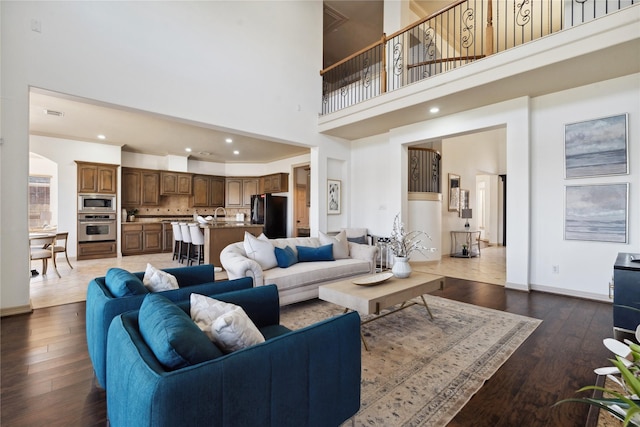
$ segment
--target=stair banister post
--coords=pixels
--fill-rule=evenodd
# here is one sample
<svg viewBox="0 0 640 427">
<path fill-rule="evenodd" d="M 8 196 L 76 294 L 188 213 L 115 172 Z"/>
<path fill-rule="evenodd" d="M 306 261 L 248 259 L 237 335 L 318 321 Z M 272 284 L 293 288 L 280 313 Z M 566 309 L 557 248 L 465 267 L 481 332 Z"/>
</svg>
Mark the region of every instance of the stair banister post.
<svg viewBox="0 0 640 427">
<path fill-rule="evenodd" d="M 493 50 L 493 37 L 492 14 L 492 0 L 487 0 L 487 24 L 485 32 L 485 55 L 488 56 L 494 53 Z"/>
<path fill-rule="evenodd" d="M 387 68 L 386 51 L 386 45 L 387 41 L 385 32 L 381 37 L 382 53 L 382 60 L 381 75 L 380 82 L 381 88 L 380 86 L 381 93 L 385 93 L 387 90 L 387 71 L 386 66 Z"/>
</svg>

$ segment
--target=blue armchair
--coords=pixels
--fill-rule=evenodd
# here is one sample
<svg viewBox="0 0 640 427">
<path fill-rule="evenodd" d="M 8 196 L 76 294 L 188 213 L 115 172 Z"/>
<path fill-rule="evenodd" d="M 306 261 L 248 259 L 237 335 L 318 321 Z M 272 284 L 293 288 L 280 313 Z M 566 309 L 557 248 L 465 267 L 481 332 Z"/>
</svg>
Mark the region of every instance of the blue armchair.
<svg viewBox="0 0 640 427">
<path fill-rule="evenodd" d="M 138 293 L 120 297 L 114 296 L 110 289 L 118 288 L 117 284 L 107 284 L 106 276 L 93 279 L 88 286 L 86 304 L 86 335 L 89 355 L 93 365 L 97 381 L 101 387 L 106 388 L 106 362 L 107 332 L 112 319 L 124 312 L 138 309 L 147 293 L 143 286 Z M 180 287 L 179 289 L 161 292 L 161 294 L 173 301 L 188 301 L 191 293 L 197 293 L 209 295 L 254 287 L 252 279 L 246 279 L 214 282 L 214 265 L 206 265 L 174 268 L 163 270 L 175 276 Z M 144 276 L 144 272 L 128 273 L 141 281 Z M 122 282 L 122 276 L 117 278 Z"/>
<path fill-rule="evenodd" d="M 110 425 L 114 427 L 139 426 L 169 427 L 177 426 L 318 427 L 337 426 L 354 415 L 360 408 L 361 361 L 360 318 L 356 312 L 340 315 L 292 332 L 279 324 L 279 299 L 275 284 L 217 295 L 216 299 L 240 305 L 265 337 L 266 342 L 174 370 L 163 367 L 141 333 L 145 320 L 142 310 L 125 313 L 116 317 L 110 326 L 107 353 L 107 408 Z M 189 303 L 178 303 L 177 311 L 189 312 Z"/>
</svg>

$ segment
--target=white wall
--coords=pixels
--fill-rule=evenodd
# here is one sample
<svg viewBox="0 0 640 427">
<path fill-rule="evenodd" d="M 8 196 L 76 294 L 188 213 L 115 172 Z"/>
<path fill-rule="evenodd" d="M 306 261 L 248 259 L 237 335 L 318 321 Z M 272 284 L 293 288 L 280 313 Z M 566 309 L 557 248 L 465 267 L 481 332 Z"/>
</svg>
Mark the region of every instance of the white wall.
<svg viewBox="0 0 640 427">
<path fill-rule="evenodd" d="M 359 225 L 368 227 L 372 234 L 385 236 L 390 234 L 395 213 L 401 212 L 403 221 L 407 222 L 407 173 L 406 146 L 427 140 L 456 139 L 451 145 L 462 144 L 467 140 L 461 135 L 500 128 L 504 129 L 504 142 L 499 133 L 487 133 L 487 142 L 479 143 L 470 135 L 467 148 L 454 156 L 463 156 L 467 160 L 477 157 L 489 162 L 491 173 L 499 173 L 502 164 L 506 164 L 506 170 L 510 180 L 508 191 L 509 200 L 508 217 L 514 219 L 508 222 L 507 271 L 507 287 L 527 290 L 529 283 L 529 227 L 529 101 L 527 97 L 514 100 L 395 129 L 389 133 L 352 142 L 352 177 L 351 224 L 360 218 Z M 481 171 L 472 166 L 461 166 L 459 172 L 470 183 L 472 191 L 475 187 L 475 175 Z M 441 235 L 443 251 L 448 251 L 450 244 L 449 234 L 447 230 Z M 443 177 L 448 171 L 446 142 L 443 142 Z M 443 230 L 450 226 L 448 217 L 443 219 Z M 443 199 L 443 211 L 448 204 Z M 457 216 L 451 221 L 462 221 Z M 507 150 L 499 148 L 504 143 Z M 461 225 L 456 222 L 455 229 Z M 485 144 L 492 148 L 488 151 Z M 495 140 L 495 146 L 489 143 Z"/>
<path fill-rule="evenodd" d="M 640 252 L 640 123 L 640 74 L 629 76 L 536 98 L 532 102 L 532 131 L 531 232 L 531 289 L 558 291 L 572 295 L 608 300 L 608 285 L 613 272 L 612 267 L 618 252 Z M 629 175 L 576 179 L 564 179 L 564 124 L 621 114 L 628 113 L 628 134 L 630 169 Z M 629 240 L 627 244 L 564 240 L 564 190 L 566 185 L 630 182 L 629 215 Z M 552 265 L 559 266 L 559 275 L 552 272 Z"/>
<path fill-rule="evenodd" d="M 317 133 L 317 117 L 321 92 L 322 2 L 228 1 L 204 2 L 45 2 L 2 1 L 0 5 L 2 49 L 1 90 L 3 137 L 0 177 L 2 199 L 11 201 L 0 206 L 1 254 L 12 253 L 15 257 L 2 256 L 0 272 L 0 309 L 28 307 L 27 183 L 28 177 L 28 93 L 31 86 L 234 130 L 238 129 L 258 136 L 315 147 L 333 139 Z M 31 31 L 31 19 L 40 21 L 41 32 Z M 324 176 L 325 161 L 314 168 L 316 174 Z"/>
</svg>

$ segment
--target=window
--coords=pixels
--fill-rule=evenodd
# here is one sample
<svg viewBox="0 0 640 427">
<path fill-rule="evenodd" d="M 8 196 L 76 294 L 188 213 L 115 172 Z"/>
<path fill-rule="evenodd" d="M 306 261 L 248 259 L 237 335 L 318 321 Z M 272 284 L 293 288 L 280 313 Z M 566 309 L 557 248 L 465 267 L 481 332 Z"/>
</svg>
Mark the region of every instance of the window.
<svg viewBox="0 0 640 427">
<path fill-rule="evenodd" d="M 29 229 L 38 229 L 50 224 L 51 219 L 50 198 L 50 192 L 51 176 L 29 176 Z"/>
</svg>

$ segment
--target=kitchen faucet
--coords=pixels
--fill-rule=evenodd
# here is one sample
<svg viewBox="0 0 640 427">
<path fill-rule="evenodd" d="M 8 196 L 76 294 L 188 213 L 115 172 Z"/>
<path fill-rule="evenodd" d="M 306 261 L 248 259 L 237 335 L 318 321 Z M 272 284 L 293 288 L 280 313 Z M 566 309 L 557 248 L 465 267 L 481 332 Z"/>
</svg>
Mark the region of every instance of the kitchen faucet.
<svg viewBox="0 0 640 427">
<path fill-rule="evenodd" d="M 217 221 L 217 215 L 218 209 L 222 209 L 224 213 L 225 218 L 227 215 L 226 209 L 223 207 L 217 207 L 214 212 L 214 221 Z"/>
</svg>

